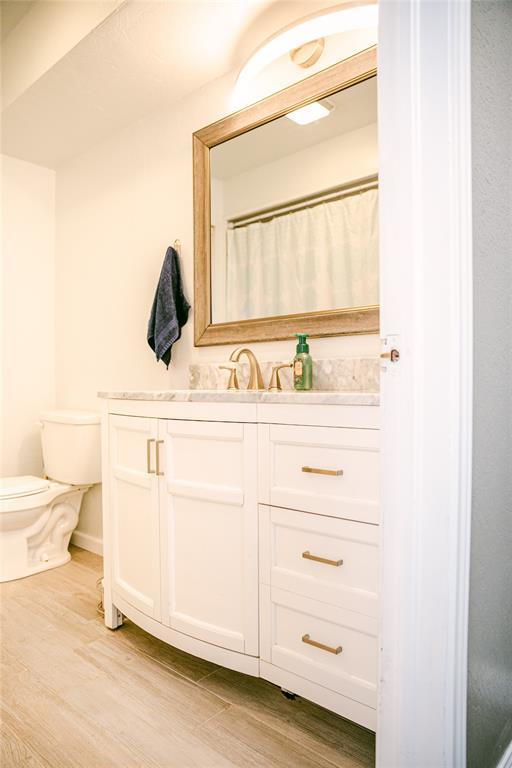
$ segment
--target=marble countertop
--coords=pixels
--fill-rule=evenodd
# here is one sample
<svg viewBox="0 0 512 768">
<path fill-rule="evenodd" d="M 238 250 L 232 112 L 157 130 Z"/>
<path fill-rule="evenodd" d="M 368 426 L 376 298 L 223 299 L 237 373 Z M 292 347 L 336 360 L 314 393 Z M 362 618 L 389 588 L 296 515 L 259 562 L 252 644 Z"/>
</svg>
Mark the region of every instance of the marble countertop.
<svg viewBox="0 0 512 768">
<path fill-rule="evenodd" d="M 210 402 L 259 403 L 323 405 L 347 405 L 378 406 L 380 402 L 380 395 L 376 392 L 350 392 L 313 390 L 309 392 L 298 392 L 290 390 L 274 393 L 266 391 L 254 391 L 242 390 L 238 391 L 188 389 L 184 390 L 99 391 L 98 397 L 106 399 L 188 402 Z"/>
</svg>

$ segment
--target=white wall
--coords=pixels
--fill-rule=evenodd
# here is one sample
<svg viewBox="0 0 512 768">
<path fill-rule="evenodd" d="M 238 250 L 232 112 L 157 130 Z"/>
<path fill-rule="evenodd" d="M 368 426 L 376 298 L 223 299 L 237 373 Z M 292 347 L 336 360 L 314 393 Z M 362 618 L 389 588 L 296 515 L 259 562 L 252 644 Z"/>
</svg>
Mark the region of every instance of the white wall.
<svg viewBox="0 0 512 768">
<path fill-rule="evenodd" d="M 2 156 L 2 194 L 1 345 L 2 382 L 0 476 L 24 474 L 40 475 L 43 471 L 39 432 L 36 424 L 41 410 L 55 407 L 54 229 L 55 225 L 55 172 L 8 156 Z"/>
<path fill-rule="evenodd" d="M 57 300 L 56 347 L 57 401 L 60 407 L 97 408 L 96 392 L 101 389 L 174 388 L 188 386 L 188 364 L 199 360 L 226 361 L 232 347 L 193 348 L 193 315 L 176 345 L 169 373 L 161 362 L 157 364 L 146 340 L 147 321 L 165 250 L 177 238 L 181 239 L 186 294 L 193 303 L 193 209 L 192 186 L 192 132 L 229 113 L 235 73 L 231 73 L 176 104 L 148 116 L 57 170 Z M 374 335 L 313 340 L 310 347 L 315 357 L 373 355 L 378 352 L 378 338 Z M 81 515 L 80 528 L 92 535 L 99 535 L 99 500 L 89 493 Z M 294 348 L 292 341 L 251 345 L 262 360 L 289 358 Z"/>
</svg>

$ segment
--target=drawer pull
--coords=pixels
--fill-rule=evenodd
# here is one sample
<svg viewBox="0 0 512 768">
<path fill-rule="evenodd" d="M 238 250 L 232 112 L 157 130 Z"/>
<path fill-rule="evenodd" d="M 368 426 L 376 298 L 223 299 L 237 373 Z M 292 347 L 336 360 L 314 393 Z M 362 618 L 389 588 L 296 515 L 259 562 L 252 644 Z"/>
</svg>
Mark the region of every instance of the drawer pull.
<svg viewBox="0 0 512 768">
<path fill-rule="evenodd" d="M 342 646 L 332 647 L 319 642 L 315 641 L 311 639 L 309 634 L 302 635 L 302 642 L 330 653 L 337 655 L 342 652 Z"/>
<path fill-rule="evenodd" d="M 304 551 L 302 554 L 302 558 L 313 561 L 337 567 L 341 566 L 343 563 L 343 559 L 335 560 L 330 559 L 319 556 L 313 555 L 308 551 Z"/>
<path fill-rule="evenodd" d="M 165 440 L 156 440 L 156 446 L 155 450 L 156 456 L 156 469 L 155 474 L 158 476 L 163 476 L 164 474 L 165 473 L 160 470 L 160 468 L 159 445 L 163 444 Z"/>
<path fill-rule="evenodd" d="M 343 469 L 335 470 L 325 469 L 306 466 L 302 466 L 302 472 L 316 474 L 334 476 L 343 476 Z"/>
<path fill-rule="evenodd" d="M 154 439 L 147 439 L 147 452 L 146 456 L 147 460 L 147 473 L 152 475 L 156 471 L 151 469 L 151 444 L 157 441 Z"/>
</svg>

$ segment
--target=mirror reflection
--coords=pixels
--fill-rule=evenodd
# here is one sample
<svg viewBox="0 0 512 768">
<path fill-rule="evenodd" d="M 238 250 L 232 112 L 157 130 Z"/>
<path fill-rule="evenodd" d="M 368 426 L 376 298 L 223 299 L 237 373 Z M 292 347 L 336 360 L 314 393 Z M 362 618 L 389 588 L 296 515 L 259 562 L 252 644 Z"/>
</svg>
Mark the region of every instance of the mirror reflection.
<svg viewBox="0 0 512 768">
<path fill-rule="evenodd" d="M 377 99 L 376 76 L 213 147 L 210 152 L 211 176 L 211 257 L 212 323 L 219 323 L 337 309 L 378 305 L 378 196 Z"/>
</svg>

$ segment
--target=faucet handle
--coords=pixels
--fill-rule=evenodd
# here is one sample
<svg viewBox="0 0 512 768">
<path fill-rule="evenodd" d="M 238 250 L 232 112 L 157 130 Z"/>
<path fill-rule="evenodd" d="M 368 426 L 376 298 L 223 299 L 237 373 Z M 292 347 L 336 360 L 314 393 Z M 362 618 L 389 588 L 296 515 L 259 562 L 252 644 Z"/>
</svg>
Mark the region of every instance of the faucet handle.
<svg viewBox="0 0 512 768">
<path fill-rule="evenodd" d="M 270 382 L 268 389 L 269 392 L 277 392 L 282 391 L 280 379 L 279 372 L 282 368 L 289 368 L 293 367 L 293 363 L 286 363 L 284 364 L 280 364 L 272 367 L 272 372 Z"/>
<path fill-rule="evenodd" d="M 217 366 L 221 369 L 230 370 L 230 375 L 227 390 L 239 390 L 239 387 L 237 375 L 237 368 L 236 364 L 225 364 Z"/>
</svg>

